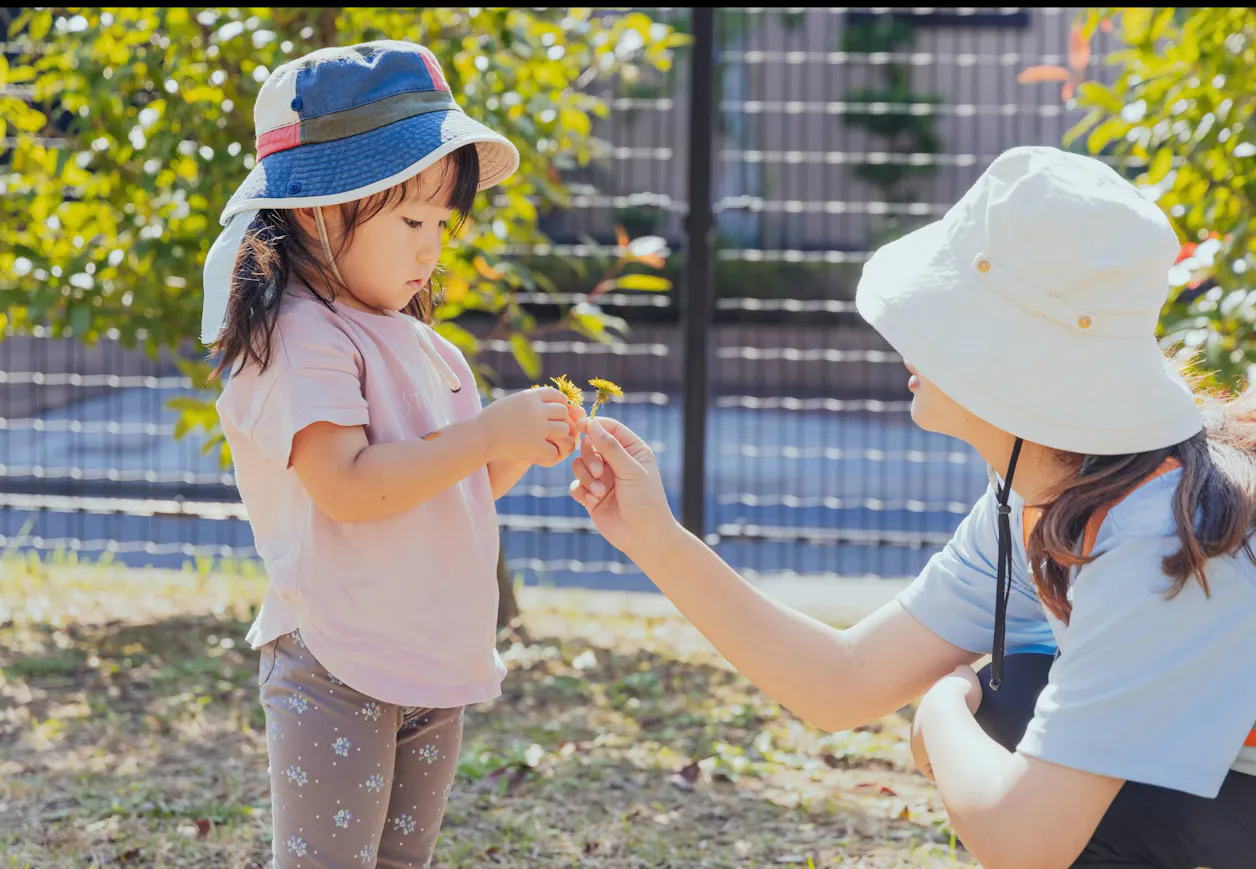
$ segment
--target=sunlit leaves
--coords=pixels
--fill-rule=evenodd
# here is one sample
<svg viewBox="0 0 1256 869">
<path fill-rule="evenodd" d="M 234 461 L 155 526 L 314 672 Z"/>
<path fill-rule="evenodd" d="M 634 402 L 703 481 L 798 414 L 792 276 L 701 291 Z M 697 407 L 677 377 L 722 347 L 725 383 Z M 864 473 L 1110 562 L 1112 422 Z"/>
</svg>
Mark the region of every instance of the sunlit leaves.
<svg viewBox="0 0 1256 869">
<path fill-rule="evenodd" d="M 447 319 L 478 310 L 498 316 L 525 370 L 537 362 L 525 330 L 535 326 L 513 299 L 514 290 L 546 288 L 545 279 L 503 259 L 508 246 L 542 242 L 536 226 L 539 204 L 565 205 L 567 196 L 555 167 L 585 163 L 599 150 L 591 119 L 607 115 L 598 82 L 616 77 L 635 79 L 667 69 L 679 34 L 645 15 L 593 9 L 153 8 L 28 9 L 12 31 L 26 51 L 20 64 L 0 66 L 0 121 L 6 138 L 0 177 L 0 309 L 18 330 L 42 324 L 88 342 L 112 330 L 128 346 L 187 349 L 199 331 L 203 260 L 219 229 L 218 214 L 254 161 L 253 102 L 268 71 L 317 47 L 386 38 L 419 41 L 434 50 L 463 109 L 515 141 L 522 155 L 520 171 L 499 189 L 480 195 L 474 216 L 443 257 L 445 297 L 437 316 Z M 478 347 L 468 331 L 444 327 L 471 356 Z M 207 419 L 188 405 L 183 429 L 203 427 Z"/>
<path fill-rule="evenodd" d="M 1256 235 L 1250 226 L 1256 214 L 1256 134 L 1252 119 L 1256 89 L 1256 11 L 1251 8 L 1156 8 L 1106 7 L 1089 9 L 1081 21 L 1081 31 L 1088 40 L 1102 21 L 1118 23 L 1112 30 L 1123 44 L 1108 58 L 1119 74 L 1111 87 L 1089 82 L 1078 89 L 1077 104 L 1091 111 L 1069 136 L 1084 137 L 1091 152 L 1108 151 L 1127 162 L 1137 183 L 1149 188 L 1173 221 L 1184 243 L 1183 257 L 1170 275 L 1175 291 L 1161 321 L 1166 341 L 1202 351 L 1202 367 L 1227 386 L 1239 385 L 1256 361 L 1256 286 L 1251 279 L 1256 261 Z M 1209 278 L 1216 286 L 1203 290 Z"/>
</svg>

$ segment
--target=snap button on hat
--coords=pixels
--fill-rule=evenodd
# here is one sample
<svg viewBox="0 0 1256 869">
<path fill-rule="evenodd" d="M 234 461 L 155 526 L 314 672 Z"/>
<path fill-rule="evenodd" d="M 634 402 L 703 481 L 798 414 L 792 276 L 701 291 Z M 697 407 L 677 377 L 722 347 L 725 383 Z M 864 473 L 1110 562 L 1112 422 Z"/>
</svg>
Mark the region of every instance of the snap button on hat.
<svg viewBox="0 0 1256 869">
<path fill-rule="evenodd" d="M 291 182 L 288 187 L 288 192 L 292 194 L 296 194 L 300 193 L 301 189 L 301 184 L 298 182 Z"/>
</svg>

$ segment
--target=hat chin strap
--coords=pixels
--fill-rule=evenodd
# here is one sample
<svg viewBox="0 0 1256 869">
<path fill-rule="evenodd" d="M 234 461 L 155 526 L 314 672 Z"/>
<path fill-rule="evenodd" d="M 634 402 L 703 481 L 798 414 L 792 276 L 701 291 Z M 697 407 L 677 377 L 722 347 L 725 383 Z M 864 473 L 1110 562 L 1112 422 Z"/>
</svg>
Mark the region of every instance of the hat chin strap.
<svg viewBox="0 0 1256 869">
<path fill-rule="evenodd" d="M 1017 438 L 1014 444 L 1004 482 L 998 491 L 998 543 L 996 600 L 991 672 L 989 686 L 992 691 L 998 691 L 1002 681 L 1005 654 L 1007 609 L 1010 597 L 1012 568 L 1012 540 L 1009 501 L 1013 478 L 1024 439 Z"/>
<path fill-rule="evenodd" d="M 317 229 L 326 259 L 336 279 L 343 287 L 347 286 L 339 271 L 330 247 L 329 241 L 324 219 L 322 206 L 316 206 L 313 208 Z"/>
</svg>

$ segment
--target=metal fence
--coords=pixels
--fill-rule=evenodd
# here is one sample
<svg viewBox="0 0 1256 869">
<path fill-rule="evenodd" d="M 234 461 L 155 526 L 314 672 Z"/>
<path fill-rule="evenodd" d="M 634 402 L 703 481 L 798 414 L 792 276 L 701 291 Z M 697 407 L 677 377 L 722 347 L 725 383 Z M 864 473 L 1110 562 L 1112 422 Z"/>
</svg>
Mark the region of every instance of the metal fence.
<svg viewBox="0 0 1256 869">
<path fill-rule="evenodd" d="M 626 340 L 608 347 L 559 334 L 537 344 L 548 374 L 609 377 L 627 388 L 624 401 L 609 411 L 652 440 L 674 507 L 746 576 L 909 576 L 943 544 L 985 485 L 985 467 L 968 447 L 913 427 L 901 359 L 855 315 L 852 298 L 862 264 L 879 242 L 943 214 L 999 152 L 1017 144 L 1056 144 L 1081 114 L 1062 103 L 1059 85 L 1018 85 L 1017 72 L 1036 63 L 1064 65 L 1075 9 L 769 9 L 645 10 L 695 34 L 670 74 L 608 92 L 612 113 L 596 130 L 608 146 L 591 165 L 570 174 L 575 207 L 542 224 L 553 244 L 518 254 L 579 259 L 614 249 L 614 226 L 663 235 L 672 247 L 675 294 L 608 297 L 604 307 L 632 325 Z M 0 347 L 0 548 L 68 551 L 146 565 L 176 566 L 191 558 L 252 558 L 251 532 L 230 477 L 194 436 L 176 440 L 169 399 L 195 390 L 170 361 L 152 362 L 106 341 L 92 348 L 39 336 L 9 336 Z M 568 470 L 533 469 L 499 505 L 509 563 L 527 582 L 606 588 L 649 588 L 648 581 L 599 537 L 566 491 Z M 503 374 L 504 390 L 526 385 L 504 342 L 486 342 L 483 359 Z M 1103 38 L 1095 46 L 1089 77 L 1102 79 Z M 536 311 L 552 310 L 552 299 L 534 298 Z"/>
</svg>

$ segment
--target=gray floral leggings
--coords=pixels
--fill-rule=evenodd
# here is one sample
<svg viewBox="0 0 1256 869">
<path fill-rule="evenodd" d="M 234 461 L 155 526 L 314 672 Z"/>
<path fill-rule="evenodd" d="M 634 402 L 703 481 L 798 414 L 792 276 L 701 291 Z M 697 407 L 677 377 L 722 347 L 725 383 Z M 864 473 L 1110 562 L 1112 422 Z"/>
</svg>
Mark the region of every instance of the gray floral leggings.
<svg viewBox="0 0 1256 869">
<path fill-rule="evenodd" d="M 295 631 L 262 647 L 258 687 L 266 719 L 273 809 L 274 869 L 359 869 L 364 866 L 409 869 L 429 865 L 456 770 L 462 734 L 462 709 L 432 709 L 405 707 L 379 702 L 345 685 L 320 666 Z"/>
</svg>

